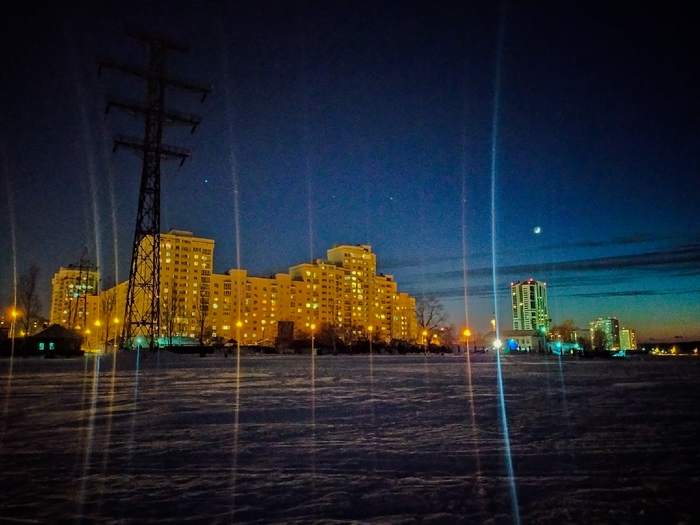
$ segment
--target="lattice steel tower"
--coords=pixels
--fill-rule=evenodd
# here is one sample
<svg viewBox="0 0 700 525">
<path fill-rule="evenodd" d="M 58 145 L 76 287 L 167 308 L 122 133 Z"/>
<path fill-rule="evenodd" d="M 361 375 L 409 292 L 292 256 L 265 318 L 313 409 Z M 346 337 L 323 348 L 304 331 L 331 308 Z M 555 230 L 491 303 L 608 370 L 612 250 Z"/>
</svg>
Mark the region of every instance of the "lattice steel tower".
<svg viewBox="0 0 700 525">
<path fill-rule="evenodd" d="M 166 59 L 170 51 L 186 52 L 187 48 L 159 36 L 140 33 L 129 33 L 147 47 L 149 58 L 147 69 L 120 64 L 110 59 L 98 61 L 99 69 L 108 68 L 140 78 L 146 82 L 146 95 L 143 103 L 109 99 L 106 108 L 107 113 L 112 107 L 143 118 L 145 122 L 144 139 L 117 135 L 114 141 L 114 150 L 124 147 L 141 153 L 143 160 L 137 214 L 134 237 L 122 336 L 123 344 L 130 348 L 147 344 L 150 349 L 155 348 L 160 325 L 160 299 L 159 295 L 160 275 L 160 159 L 180 159 L 180 166 L 190 155 L 190 150 L 162 144 L 164 126 L 177 124 L 190 126 L 193 133 L 201 122 L 201 117 L 164 109 L 165 94 L 168 87 L 199 94 L 204 100 L 211 88 L 171 78 L 166 75 Z"/>
</svg>

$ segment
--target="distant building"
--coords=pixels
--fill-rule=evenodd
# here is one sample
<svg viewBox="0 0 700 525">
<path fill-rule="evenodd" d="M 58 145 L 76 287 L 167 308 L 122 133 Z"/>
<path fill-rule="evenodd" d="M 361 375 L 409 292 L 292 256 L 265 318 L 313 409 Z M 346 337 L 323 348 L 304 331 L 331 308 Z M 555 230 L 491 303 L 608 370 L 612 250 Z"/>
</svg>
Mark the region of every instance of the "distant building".
<svg viewBox="0 0 700 525">
<path fill-rule="evenodd" d="M 501 335 L 504 349 L 511 351 L 542 352 L 544 351 L 544 337 L 540 332 L 529 330 L 514 330 L 510 331 L 504 331 Z"/>
<path fill-rule="evenodd" d="M 92 325 L 98 318 L 98 306 L 99 300 L 98 296 L 99 272 L 93 268 L 72 265 L 60 268 L 53 276 L 52 283 L 51 307 L 49 324 L 57 324 L 66 328 L 79 329 Z"/>
<path fill-rule="evenodd" d="M 572 339 L 575 343 L 582 339 L 586 341 L 591 341 L 591 332 L 590 328 L 576 328 L 572 334 Z"/>
<path fill-rule="evenodd" d="M 610 317 L 602 318 L 602 317 L 590 322 L 591 345 L 594 349 L 596 346 L 596 332 L 602 332 L 604 340 L 605 350 L 612 351 L 620 350 L 620 328 L 618 319 L 614 317 Z"/>
<path fill-rule="evenodd" d="M 545 352 L 545 337 L 540 333 L 536 331 L 526 330 L 505 330 L 500 332 L 500 337 L 502 348 L 504 352 Z M 485 334 L 483 338 L 483 343 L 488 347 L 495 347 L 496 333 L 492 331 Z"/>
<path fill-rule="evenodd" d="M 512 305 L 513 330 L 538 331 L 542 333 L 548 332 L 551 322 L 548 311 L 546 283 L 538 281 L 531 278 L 526 281 L 511 283 Z"/>
<path fill-rule="evenodd" d="M 78 331 L 69 329 L 57 324 L 53 324 L 33 336 L 27 338 L 26 344 L 30 346 L 29 352 L 47 355 L 76 356 L 84 354 L 81 348 L 83 338 Z"/>
<path fill-rule="evenodd" d="M 636 350 L 637 346 L 636 334 L 635 330 L 626 328 L 622 328 L 620 331 L 620 349 L 627 350 Z"/>
</svg>

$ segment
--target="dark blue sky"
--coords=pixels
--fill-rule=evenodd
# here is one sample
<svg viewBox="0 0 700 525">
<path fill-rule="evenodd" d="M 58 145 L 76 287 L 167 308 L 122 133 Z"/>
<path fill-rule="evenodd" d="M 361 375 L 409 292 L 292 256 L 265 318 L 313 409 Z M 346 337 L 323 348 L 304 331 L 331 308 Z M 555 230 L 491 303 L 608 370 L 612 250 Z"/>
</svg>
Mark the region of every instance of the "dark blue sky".
<svg viewBox="0 0 700 525">
<path fill-rule="evenodd" d="M 144 61 L 142 49 L 123 35 L 125 25 L 154 29 L 187 43 L 193 51 L 170 59 L 172 74 L 213 83 L 215 93 L 203 104 L 173 92 L 170 105 L 202 114 L 204 122 L 194 137 L 185 130 L 168 130 L 165 142 L 191 147 L 194 156 L 182 168 L 163 166 L 163 225 L 215 238 L 217 271 L 236 265 L 231 150 L 241 183 L 241 262 L 254 274 L 272 273 L 309 258 L 309 201 L 311 208 L 314 256 L 321 257 L 332 244 L 370 242 L 379 256 L 380 270 L 394 274 L 404 290 L 441 296 L 455 323 L 463 323 L 461 236 L 462 180 L 465 187 L 471 325 L 485 331 L 494 308 L 490 288 L 490 165 L 498 7 L 487 4 L 456 8 L 428 3 L 244 3 L 239 6 L 213 2 L 203 5 L 140 3 L 49 10 L 31 5 L 5 18 L 2 38 L 5 51 L 1 106 L 4 125 L 0 142 L 4 198 L 0 200 L 0 290 L 10 290 L 12 267 L 9 217 L 15 220 L 19 272 L 35 261 L 43 271 L 44 304 L 48 305 L 49 276 L 61 265 L 77 260 L 84 245 L 96 255 L 93 201 L 98 221 L 100 263 L 108 280 L 114 273 L 112 210 L 116 213 L 119 279 L 126 277 L 137 196 L 140 161 L 125 152 L 112 155 L 109 142 L 114 133 L 141 133 L 136 121 L 113 113 L 105 120 L 102 107 L 107 93 L 139 99 L 142 85 L 110 73 L 96 78 L 95 58 L 108 55 L 132 64 Z M 615 315 L 646 337 L 700 336 L 700 218 L 698 212 L 699 128 L 697 33 L 682 5 L 652 12 L 637 5 L 556 3 L 508 6 L 505 13 L 497 159 L 497 254 L 502 325 L 509 326 L 508 282 L 532 276 L 548 281 L 553 320 L 572 318 L 581 326 L 598 315 Z"/>
</svg>

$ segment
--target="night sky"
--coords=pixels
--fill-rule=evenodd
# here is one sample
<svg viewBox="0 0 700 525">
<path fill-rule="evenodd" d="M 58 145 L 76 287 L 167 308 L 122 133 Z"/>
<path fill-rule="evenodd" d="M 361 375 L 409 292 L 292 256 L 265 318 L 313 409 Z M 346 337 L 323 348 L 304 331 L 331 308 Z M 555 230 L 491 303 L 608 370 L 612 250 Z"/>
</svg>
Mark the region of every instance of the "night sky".
<svg viewBox="0 0 700 525">
<path fill-rule="evenodd" d="M 127 63 L 144 64 L 145 54 L 138 43 L 124 35 L 126 26 L 167 34 L 191 47 L 190 54 L 171 56 L 171 75 L 213 84 L 214 91 L 203 105 L 193 96 L 169 92 L 167 105 L 204 116 L 196 135 L 175 127 L 166 131 L 165 142 L 191 148 L 194 156 L 183 166 L 163 164 L 162 225 L 216 239 L 216 271 L 235 267 L 233 172 L 240 178 L 241 264 L 254 275 L 265 275 L 323 254 L 333 243 L 370 243 L 378 254 L 380 271 L 395 275 L 401 290 L 441 297 L 455 324 L 463 324 L 462 200 L 465 204 L 470 325 L 484 332 L 493 313 L 491 286 L 491 156 L 499 23 L 503 29 L 496 157 L 496 250 L 501 326 L 510 327 L 509 281 L 533 277 L 548 282 L 553 321 L 570 318 L 583 327 L 594 317 L 614 315 L 645 338 L 700 337 L 700 270 L 698 40 L 694 19 L 680 3 L 651 11 L 640 4 L 572 3 L 452 6 L 432 2 L 417 6 L 404 2 L 168 3 L 168 8 L 141 2 L 79 8 L 27 6 L 0 21 L 3 50 L 0 152 L 0 288 L 4 304 L 12 284 L 12 223 L 20 274 L 33 262 L 41 266 L 44 310 L 48 310 L 51 273 L 79 258 L 83 245 L 98 262 L 106 283 L 127 278 L 141 161 L 127 152 L 111 153 L 113 134 L 142 134 L 139 121 L 115 112 L 103 115 L 107 93 L 134 100 L 143 97 L 143 84 L 108 71 L 98 78 L 95 60 L 106 55 Z"/>
</svg>

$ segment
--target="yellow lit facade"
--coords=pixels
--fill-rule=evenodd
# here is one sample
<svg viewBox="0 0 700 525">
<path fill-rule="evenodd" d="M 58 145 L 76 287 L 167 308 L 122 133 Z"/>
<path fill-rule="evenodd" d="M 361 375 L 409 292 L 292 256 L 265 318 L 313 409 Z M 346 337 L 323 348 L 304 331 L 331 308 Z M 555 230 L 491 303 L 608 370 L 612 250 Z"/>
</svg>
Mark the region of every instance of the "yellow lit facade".
<svg viewBox="0 0 700 525">
<path fill-rule="evenodd" d="M 212 275 L 211 290 L 210 322 L 212 335 L 226 339 L 239 339 L 243 344 L 273 344 L 277 333 L 277 321 L 293 321 L 297 336 L 308 335 L 313 324 L 317 330 L 331 326 L 340 337 L 349 338 L 367 337 L 371 328 L 374 339 L 388 341 L 392 339 L 415 341 L 417 337 L 417 325 L 415 313 L 415 298 L 397 291 L 397 284 L 390 275 L 376 274 L 376 256 L 369 245 L 339 245 L 327 251 L 327 259 L 291 266 L 288 273 L 279 273 L 269 278 L 249 276 L 245 270 L 231 270 L 224 275 Z M 243 324 L 239 329 L 235 324 L 238 320 Z"/>
<path fill-rule="evenodd" d="M 58 324 L 68 328 L 76 328 L 93 323 L 99 316 L 99 299 L 98 295 L 99 271 L 71 266 L 59 268 L 52 278 L 52 289 L 50 319 L 50 324 Z"/>
<path fill-rule="evenodd" d="M 207 320 L 210 308 L 210 289 L 214 251 L 214 240 L 194 236 L 191 232 L 173 230 L 160 236 L 160 259 L 161 335 L 172 332 L 177 335 L 198 337 L 202 318 L 206 329 L 208 325 Z"/>
<path fill-rule="evenodd" d="M 397 284 L 390 275 L 377 274 L 376 257 L 369 245 L 339 245 L 328 250 L 326 259 L 292 266 L 287 273 L 279 273 L 270 277 L 251 276 L 245 269 L 232 269 L 222 274 L 212 274 L 215 240 L 196 237 L 190 232 L 172 230 L 160 236 L 161 274 L 161 337 L 178 336 L 198 338 L 203 318 L 205 337 L 239 340 L 244 344 L 274 345 L 278 321 L 293 321 L 297 337 L 308 335 L 315 324 L 317 333 L 324 327 L 332 327 L 341 338 L 367 338 L 370 326 L 375 340 L 401 339 L 414 342 L 418 336 L 414 298 L 397 290 Z M 103 293 L 117 293 L 114 312 L 123 317 L 126 298 L 126 281 Z"/>
</svg>

